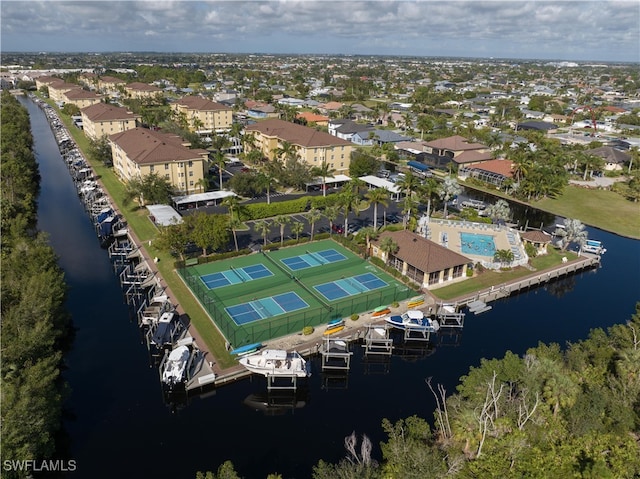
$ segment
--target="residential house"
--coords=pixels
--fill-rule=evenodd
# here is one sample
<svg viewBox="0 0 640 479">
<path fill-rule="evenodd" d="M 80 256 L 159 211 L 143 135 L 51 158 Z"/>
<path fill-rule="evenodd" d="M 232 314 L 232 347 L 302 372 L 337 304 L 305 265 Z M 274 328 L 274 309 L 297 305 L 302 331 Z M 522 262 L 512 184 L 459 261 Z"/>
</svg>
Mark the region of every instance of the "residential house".
<svg viewBox="0 0 640 479">
<path fill-rule="evenodd" d="M 233 120 L 233 109 L 224 105 L 199 96 L 186 96 L 171 104 L 171 108 L 178 114 L 184 114 L 191 130 L 203 130 L 209 132 L 221 132 L 228 131 L 231 127 Z"/>
<path fill-rule="evenodd" d="M 125 85 L 125 92 L 132 98 L 140 99 L 147 98 L 151 98 L 157 95 L 162 94 L 162 89 L 156 86 L 140 82 L 133 82 Z"/>
<path fill-rule="evenodd" d="M 499 187 L 503 186 L 505 181 L 513 178 L 513 161 L 506 159 L 494 159 L 485 161 L 479 163 L 461 166 L 458 171 L 458 178 L 465 180 L 468 178 L 475 178 L 479 180 Z"/>
<path fill-rule="evenodd" d="M 521 122 L 517 124 L 516 130 L 531 130 L 545 132 L 554 132 L 559 128 L 555 124 L 542 121 L 533 121 L 529 121 Z"/>
<path fill-rule="evenodd" d="M 83 129 L 87 137 L 91 139 L 98 139 L 105 135 L 107 136 L 111 135 L 135 128 L 140 120 L 140 115 L 136 115 L 124 108 L 104 103 L 98 103 L 81 109 Z"/>
<path fill-rule="evenodd" d="M 439 139 L 425 143 L 425 161 L 429 166 L 438 167 L 447 166 L 451 162 L 459 166 L 461 165 L 479 163 L 493 158 L 490 148 L 485 145 L 477 143 L 471 143 L 465 138 L 458 135 Z"/>
<path fill-rule="evenodd" d="M 70 90 L 63 95 L 65 103 L 70 103 L 76 105 L 80 109 L 90 106 L 97 103 L 100 103 L 102 96 L 90 91 L 79 88 Z"/>
<path fill-rule="evenodd" d="M 371 242 L 370 249 L 371 255 L 380 259 L 417 283 L 423 288 L 434 288 L 462 281 L 467 278 L 467 267 L 474 262 L 466 257 L 434 242 L 407 230 L 393 232 L 389 231 L 382 232 L 376 241 Z M 383 251 L 381 247 L 382 241 L 389 236 L 398 246 L 397 252 L 393 253 Z"/>
<path fill-rule="evenodd" d="M 330 120 L 328 126 L 328 132 L 332 135 L 351 142 L 355 133 L 364 133 L 362 136 L 366 138 L 369 132 L 374 133 L 374 127 L 369 124 L 360 124 L 348 119 L 339 119 L 337 120 Z"/>
<path fill-rule="evenodd" d="M 339 102 L 331 101 L 333 102 L 329 102 L 322 104 L 318 105 L 319 110 L 323 113 L 327 115 L 329 115 L 332 113 L 338 113 L 341 108 L 343 107 L 343 103 Z"/>
<path fill-rule="evenodd" d="M 627 153 L 614 148 L 610 146 L 603 146 L 601 147 L 584 151 L 585 154 L 600 157 L 605 161 L 604 170 L 609 171 L 622 171 L 625 165 L 631 161 L 631 155 Z"/>
<path fill-rule="evenodd" d="M 297 154 L 301 161 L 313 167 L 321 167 L 325 162 L 337 173 L 348 172 L 352 148 L 352 143 L 315 129 L 277 119 L 268 119 L 245 127 L 245 134 L 253 134 L 256 140 L 256 146 L 266 158 L 273 160 L 275 155 L 274 151 L 282 146 L 283 142 L 287 142 L 297 147 Z"/>
<path fill-rule="evenodd" d="M 274 118 L 278 118 L 279 114 L 273 105 L 261 102 L 248 101 L 244 104 L 247 109 L 247 116 L 258 119 Z"/>
<path fill-rule="evenodd" d="M 296 115 L 296 119 L 301 120 L 307 124 L 307 125 L 314 124 L 319 126 L 328 127 L 329 121 L 329 116 L 321 115 L 310 112 L 301 112 Z"/>
<path fill-rule="evenodd" d="M 201 184 L 208 166 L 208 151 L 200 149 L 189 149 L 183 139 L 174 135 L 137 127 L 108 137 L 112 149 L 114 170 L 121 180 L 127 181 L 154 173 L 168 180 L 177 192 L 181 194 L 188 194 L 204 192 L 204 188 Z"/>
<path fill-rule="evenodd" d="M 367 146 L 376 145 L 381 146 L 388 143 L 392 143 L 395 144 L 408 141 L 411 138 L 400 135 L 399 134 L 389 130 L 366 130 L 357 132 L 351 137 L 351 141 L 356 144 L 362 146 Z"/>
</svg>

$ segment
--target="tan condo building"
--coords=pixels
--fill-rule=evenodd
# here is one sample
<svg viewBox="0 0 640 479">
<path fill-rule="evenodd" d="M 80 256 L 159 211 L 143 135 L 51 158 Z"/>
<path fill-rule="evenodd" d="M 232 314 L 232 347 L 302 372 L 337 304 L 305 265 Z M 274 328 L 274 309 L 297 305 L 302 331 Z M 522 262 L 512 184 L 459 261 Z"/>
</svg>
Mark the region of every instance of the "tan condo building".
<svg viewBox="0 0 640 479">
<path fill-rule="evenodd" d="M 228 131 L 231 128 L 233 119 L 233 109 L 220 103 L 212 101 L 202 97 L 196 96 L 186 96 L 172 103 L 171 106 L 174 112 L 179 115 L 183 114 L 187 121 L 190 130 L 195 131 L 220 132 Z"/>
<path fill-rule="evenodd" d="M 145 98 L 151 98 L 162 94 L 162 89 L 152 85 L 140 82 L 133 82 L 125 86 L 125 91 L 130 98 L 142 99 Z"/>
<path fill-rule="evenodd" d="M 341 139 L 327 133 L 307 127 L 278 119 L 269 119 L 247 126 L 245 132 L 254 136 L 255 140 L 255 147 L 260 150 L 264 156 L 270 160 L 274 159 L 275 155 L 274 151 L 282 146 L 283 142 L 288 142 L 296 147 L 298 156 L 302 162 L 314 167 L 320 167 L 326 162 L 336 173 L 343 174 L 348 171 L 353 144 L 346 140 Z"/>
<path fill-rule="evenodd" d="M 68 83 L 63 81 L 58 81 L 60 82 L 55 82 L 48 85 L 49 93 L 49 97 L 57 103 L 64 103 L 66 100 L 65 94 L 75 89 L 81 89 L 81 87 L 77 84 Z"/>
<path fill-rule="evenodd" d="M 190 194 L 204 192 L 201 181 L 204 177 L 208 161 L 208 151 L 200 149 L 189 149 L 183 139 L 175 135 L 168 134 L 137 127 L 109 137 L 112 150 L 114 170 L 123 181 L 128 181 L 134 178 L 141 178 L 153 173 L 168 180 L 179 194 Z"/>
<path fill-rule="evenodd" d="M 67 92 L 63 95 L 66 103 L 70 103 L 76 105 L 80 109 L 82 109 L 92 105 L 100 102 L 102 97 L 93 92 L 81 88 L 79 89 L 73 89 Z"/>
<path fill-rule="evenodd" d="M 96 140 L 104 136 L 108 136 L 136 128 L 141 117 L 131 112 L 124 108 L 105 103 L 96 103 L 81 110 L 83 129 L 88 138 Z"/>
</svg>

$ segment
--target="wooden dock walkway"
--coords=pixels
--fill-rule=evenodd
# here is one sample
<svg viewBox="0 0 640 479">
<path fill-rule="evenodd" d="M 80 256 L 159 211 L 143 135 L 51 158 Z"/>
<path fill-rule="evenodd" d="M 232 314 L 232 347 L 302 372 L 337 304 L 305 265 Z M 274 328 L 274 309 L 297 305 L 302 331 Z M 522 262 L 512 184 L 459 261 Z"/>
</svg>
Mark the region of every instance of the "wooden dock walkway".
<svg viewBox="0 0 640 479">
<path fill-rule="evenodd" d="M 539 272 L 535 272 L 525 277 L 507 282 L 464 296 L 452 299 L 449 303 L 453 303 L 458 307 L 463 307 L 478 301 L 489 303 L 493 301 L 507 297 L 514 293 L 540 286 L 558 278 L 562 278 L 580 271 L 597 267 L 600 263 L 600 256 L 595 254 L 583 253 L 580 257 L 556 267 Z"/>
</svg>

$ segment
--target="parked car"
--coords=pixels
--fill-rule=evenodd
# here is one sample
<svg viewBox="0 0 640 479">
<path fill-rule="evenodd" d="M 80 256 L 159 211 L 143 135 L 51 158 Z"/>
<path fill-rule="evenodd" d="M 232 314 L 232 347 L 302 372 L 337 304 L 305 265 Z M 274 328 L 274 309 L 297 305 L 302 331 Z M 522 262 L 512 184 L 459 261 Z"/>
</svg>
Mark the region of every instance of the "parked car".
<svg viewBox="0 0 640 479">
<path fill-rule="evenodd" d="M 338 234 L 343 234 L 344 232 L 344 228 L 342 225 L 333 223 L 332 228 L 333 232 L 334 232 Z"/>
</svg>

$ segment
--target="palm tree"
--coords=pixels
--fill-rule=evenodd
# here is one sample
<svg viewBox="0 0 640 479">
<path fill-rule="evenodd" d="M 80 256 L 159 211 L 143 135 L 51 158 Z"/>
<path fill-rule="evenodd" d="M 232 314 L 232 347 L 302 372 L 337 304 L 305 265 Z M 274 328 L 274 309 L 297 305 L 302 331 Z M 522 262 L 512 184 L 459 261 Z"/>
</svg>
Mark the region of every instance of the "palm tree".
<svg viewBox="0 0 640 479">
<path fill-rule="evenodd" d="M 369 226 L 361 229 L 358 233 L 359 236 L 364 235 L 365 239 L 365 259 L 369 254 L 371 241 L 377 239 L 379 234 L 377 230 L 374 225 L 373 227 Z"/>
<path fill-rule="evenodd" d="M 240 227 L 242 223 L 241 222 L 237 217 L 231 216 L 228 219 L 229 229 L 231 229 L 233 236 L 234 240 L 235 252 L 239 251 L 239 249 L 237 237 L 237 231 Z"/>
<path fill-rule="evenodd" d="M 556 235 L 561 237 L 561 250 L 565 251 L 572 242 L 578 243 L 582 247 L 585 243 L 588 237 L 588 233 L 585 228 L 585 226 L 580 220 L 565 218 L 563 222 L 564 228 L 558 228 L 555 232 Z"/>
<path fill-rule="evenodd" d="M 324 212 L 324 216 L 329 220 L 330 226 L 330 235 L 332 234 L 333 228 L 333 223 L 336 219 L 339 214 L 339 207 L 335 205 L 333 205 L 326 208 L 325 208 Z"/>
<path fill-rule="evenodd" d="M 394 254 L 398 251 L 399 247 L 397 243 L 396 243 L 391 236 L 387 236 L 381 240 L 380 245 L 380 249 L 386 254 L 386 259 L 385 263 L 389 265 L 390 255 Z"/>
<path fill-rule="evenodd" d="M 315 223 L 320 220 L 322 216 L 322 212 L 316 208 L 312 208 L 307 212 L 306 217 L 310 225 L 310 240 L 313 241 L 314 233 Z"/>
<path fill-rule="evenodd" d="M 323 161 L 320 167 L 314 167 L 312 170 L 312 174 L 316 176 L 320 176 L 322 179 L 322 184 L 323 196 L 327 197 L 326 196 L 326 178 L 333 175 L 336 171 L 329 166 L 331 165 L 324 160 Z"/>
<path fill-rule="evenodd" d="M 275 148 L 273 152 L 276 158 L 284 159 L 286 163 L 286 159 L 287 160 L 295 158 L 297 159 L 298 155 L 298 150 L 297 146 L 287 141 L 282 141 L 279 147 Z"/>
<path fill-rule="evenodd" d="M 420 139 L 423 140 L 425 131 L 429 131 L 433 129 L 434 124 L 432 118 L 426 115 L 419 115 L 417 121 L 417 127 L 420 131 L 421 134 Z"/>
<path fill-rule="evenodd" d="M 270 233 L 272 224 L 266 220 L 259 220 L 254 223 L 253 227 L 254 231 L 259 233 L 263 239 L 263 245 L 267 245 L 267 237 Z"/>
<path fill-rule="evenodd" d="M 411 205 L 410 201 L 414 191 L 419 187 L 420 183 L 419 178 L 414 175 L 411 171 L 408 171 L 403 178 L 400 179 L 395 185 L 402 190 L 405 190 L 405 193 L 408 200 L 408 205 L 407 216 L 411 216 Z M 405 224 L 406 226 L 406 219 Z"/>
<path fill-rule="evenodd" d="M 444 204 L 444 217 L 447 218 L 447 207 L 448 202 L 462 191 L 462 188 L 458 184 L 455 178 L 450 176 L 446 176 L 440 186 L 438 193 L 439 197 L 443 200 Z"/>
<path fill-rule="evenodd" d="M 294 235 L 295 233 L 296 241 L 297 243 L 299 240 L 299 235 L 303 232 L 304 228 L 304 224 L 302 222 L 298 221 L 293 221 L 291 224 L 291 230 Z"/>
<path fill-rule="evenodd" d="M 238 251 L 237 230 L 241 223 L 240 220 L 240 211 L 241 207 L 237 196 L 233 195 L 232 196 L 228 196 L 222 200 L 221 204 L 228 208 L 229 222 L 229 226 L 233 234 L 236 251 Z M 233 214 L 237 211 L 237 216 Z"/>
<path fill-rule="evenodd" d="M 221 192 L 223 185 L 223 173 L 225 166 L 225 159 L 226 159 L 224 155 L 221 151 L 217 151 L 214 156 L 214 162 L 216 165 L 218 169 L 219 177 L 219 189 Z"/>
<path fill-rule="evenodd" d="M 337 203 L 342 210 L 344 217 L 344 229 L 343 233 L 346 238 L 348 234 L 348 214 L 353 211 L 358 207 L 360 201 L 357 194 L 350 190 L 346 190 L 339 193 L 339 198 Z"/>
<path fill-rule="evenodd" d="M 280 228 L 280 232 L 281 246 L 283 246 L 284 240 L 284 232 L 286 225 L 290 224 L 290 218 L 287 216 L 283 215 L 279 215 L 274 218 L 273 223 L 278 224 Z"/>
<path fill-rule="evenodd" d="M 388 206 L 389 195 L 389 191 L 384 188 L 376 188 L 369 191 L 365 196 L 374 207 L 374 221 L 373 228 L 377 230 L 377 219 L 378 205 Z"/>
</svg>

